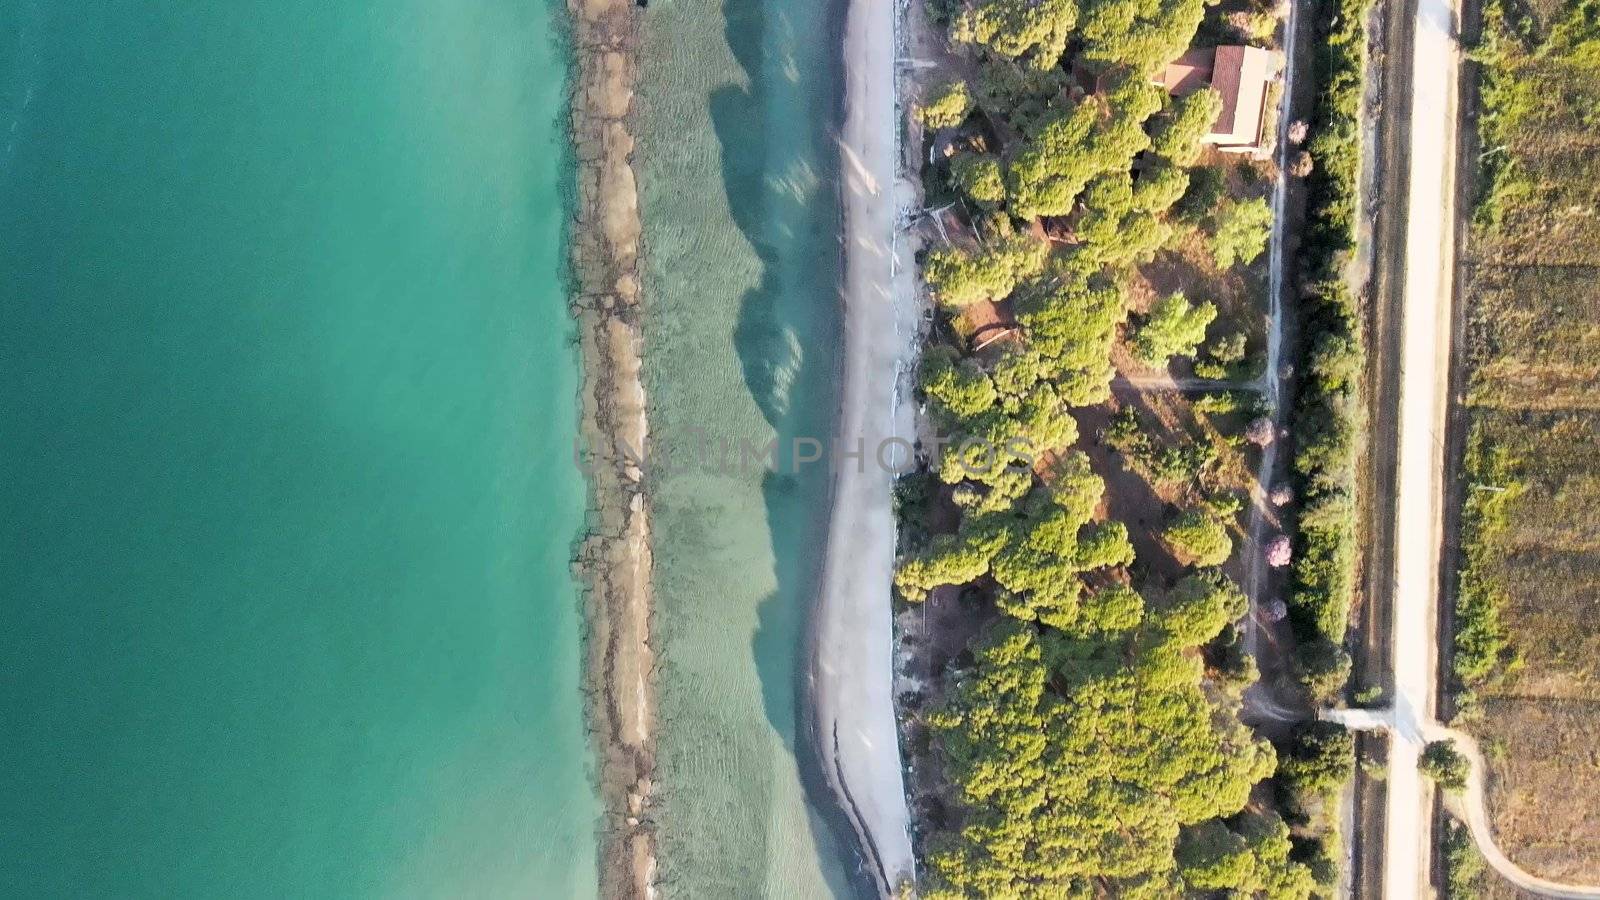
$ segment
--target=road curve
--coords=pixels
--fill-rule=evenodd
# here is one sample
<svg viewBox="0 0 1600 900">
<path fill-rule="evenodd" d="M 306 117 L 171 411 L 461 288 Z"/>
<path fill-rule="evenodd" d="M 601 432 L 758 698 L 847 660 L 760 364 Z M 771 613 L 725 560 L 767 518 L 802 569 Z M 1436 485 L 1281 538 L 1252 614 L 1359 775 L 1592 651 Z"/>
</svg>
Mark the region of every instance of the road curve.
<svg viewBox="0 0 1600 900">
<path fill-rule="evenodd" d="M 1486 762 L 1475 740 L 1461 731 L 1434 724 L 1427 731 L 1428 740 L 1450 739 L 1472 764 L 1466 789 L 1461 795 L 1447 797 L 1446 804 L 1459 819 L 1465 821 L 1479 850 L 1491 867 L 1503 878 L 1518 888 L 1535 895 L 1562 900 L 1586 898 L 1600 898 L 1600 887 L 1566 884 L 1536 876 L 1519 867 L 1504 854 L 1495 842 L 1489 822 L 1486 795 Z"/>
<path fill-rule="evenodd" d="M 1534 895 L 1562 900 L 1600 897 L 1600 887 L 1562 883 L 1533 875 L 1512 862 L 1495 842 L 1489 820 L 1486 795 L 1487 764 L 1475 739 L 1469 734 L 1432 721 L 1406 723 L 1396 709 L 1337 708 L 1320 710 L 1317 719 L 1337 723 L 1352 730 L 1384 730 L 1390 732 L 1395 741 L 1410 744 L 1417 755 L 1426 743 L 1449 739 L 1470 762 L 1470 770 L 1465 791 L 1460 794 L 1446 794 L 1446 805 L 1457 818 L 1467 823 L 1472 837 L 1488 864 L 1507 881 L 1518 888 Z"/>
</svg>

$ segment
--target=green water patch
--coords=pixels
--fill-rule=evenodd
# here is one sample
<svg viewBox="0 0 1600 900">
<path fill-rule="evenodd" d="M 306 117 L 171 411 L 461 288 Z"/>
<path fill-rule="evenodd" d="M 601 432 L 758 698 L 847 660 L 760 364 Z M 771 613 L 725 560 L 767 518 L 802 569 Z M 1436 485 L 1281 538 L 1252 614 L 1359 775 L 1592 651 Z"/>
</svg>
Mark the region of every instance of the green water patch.
<svg viewBox="0 0 1600 900">
<path fill-rule="evenodd" d="M 562 274 L 570 172 L 564 117 L 568 53 L 559 41 L 560 4 L 517 0 L 410 0 L 381 4 L 251 0 L 221 4 L 62 4 L 0 0 L 0 105 L 11 115 L 0 175 L 0 509 L 0 596 L 3 600 L 0 772 L 0 895 L 25 897 L 593 896 L 598 814 L 582 717 L 578 597 L 568 564 L 587 498 L 572 456 L 578 369 Z"/>
<path fill-rule="evenodd" d="M 840 343 L 837 151 L 839 12 L 833 5 L 751 0 L 689 0 L 651 6 L 645 20 L 640 161 L 646 252 L 646 383 L 651 405 L 660 710 L 661 866 L 668 894 L 687 897 L 813 897 L 851 893 L 849 851 L 829 827 L 828 799 L 810 777 L 811 755 L 800 727 L 805 631 L 823 554 L 830 481 L 824 465 L 792 466 L 795 439 L 832 440 Z M 754 462 L 774 439 L 780 448 L 773 465 Z"/>
</svg>

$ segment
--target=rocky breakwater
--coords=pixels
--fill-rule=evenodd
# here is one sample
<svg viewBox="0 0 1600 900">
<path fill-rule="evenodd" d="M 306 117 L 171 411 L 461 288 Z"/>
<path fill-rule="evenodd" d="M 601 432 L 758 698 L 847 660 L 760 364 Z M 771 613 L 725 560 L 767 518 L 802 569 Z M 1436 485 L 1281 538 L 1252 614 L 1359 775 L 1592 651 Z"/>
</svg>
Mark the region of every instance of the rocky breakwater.
<svg viewBox="0 0 1600 900">
<path fill-rule="evenodd" d="M 649 507 L 639 463 L 649 438 L 641 379 L 640 283 L 637 272 L 641 231 L 630 126 L 637 66 L 635 7 L 627 0 L 569 0 L 577 73 L 571 108 L 578 186 L 572 249 L 576 289 L 573 305 L 579 323 L 584 369 L 582 428 L 594 508 L 591 530 L 580 552 L 581 577 L 587 582 L 588 654 L 591 723 L 599 756 L 605 834 L 601 854 L 601 897 L 640 898 L 654 896 L 655 842 L 650 816 L 654 754 L 653 653 L 650 642 L 651 609 Z"/>
</svg>

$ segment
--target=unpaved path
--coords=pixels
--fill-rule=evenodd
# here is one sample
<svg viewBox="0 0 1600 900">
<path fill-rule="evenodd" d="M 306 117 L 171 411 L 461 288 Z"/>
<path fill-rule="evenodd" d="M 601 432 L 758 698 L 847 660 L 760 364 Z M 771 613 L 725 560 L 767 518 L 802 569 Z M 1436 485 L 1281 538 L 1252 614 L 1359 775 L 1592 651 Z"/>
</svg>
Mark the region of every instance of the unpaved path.
<svg viewBox="0 0 1600 900">
<path fill-rule="evenodd" d="M 1400 367 L 1392 632 L 1395 724 L 1398 739 L 1391 740 L 1387 784 L 1384 880 L 1386 897 L 1409 898 L 1429 895 L 1427 862 L 1431 855 L 1431 787 L 1417 769 L 1422 728 L 1433 723 L 1435 712 L 1438 616 L 1436 606 L 1442 525 L 1443 445 L 1450 351 L 1457 125 L 1459 50 L 1455 37 L 1457 12 L 1454 0 L 1418 0 L 1412 53 L 1408 160 L 1409 172 Z"/>
<path fill-rule="evenodd" d="M 1278 170 L 1271 197 L 1273 224 L 1270 239 L 1266 364 L 1261 376 L 1239 387 L 1263 395 L 1270 409 L 1275 432 L 1286 428 L 1288 411 L 1284 402 L 1283 354 L 1285 319 L 1286 268 L 1289 263 L 1289 156 L 1292 149 L 1289 137 L 1296 95 L 1295 79 L 1303 64 L 1298 55 L 1301 3 L 1290 3 L 1284 26 L 1286 66 L 1278 122 L 1276 161 Z M 1278 459 L 1283 442 L 1274 440 L 1264 448 L 1251 494 L 1246 530 L 1245 591 L 1251 607 L 1245 621 L 1243 639 L 1244 651 L 1258 660 L 1259 671 L 1268 672 L 1279 667 L 1261 664 L 1260 614 L 1264 603 L 1270 599 L 1265 547 L 1268 536 L 1269 491 L 1278 475 Z M 1273 698 L 1268 680 L 1264 679 L 1246 693 L 1246 708 L 1255 714 L 1276 721 L 1294 721 L 1303 717 L 1300 711 L 1287 708 Z"/>
<path fill-rule="evenodd" d="M 1447 804 L 1458 818 L 1466 822 L 1477 846 L 1490 866 L 1507 881 L 1525 891 L 1539 896 L 1566 900 L 1570 898 L 1600 898 L 1600 886 L 1585 886 L 1565 884 L 1536 876 L 1522 869 L 1507 857 L 1495 843 L 1489 821 L 1486 798 L 1486 762 L 1474 739 L 1465 733 L 1436 726 L 1428 731 L 1429 740 L 1450 739 L 1471 761 L 1472 767 L 1465 792 L 1460 796 L 1447 797 Z"/>
</svg>

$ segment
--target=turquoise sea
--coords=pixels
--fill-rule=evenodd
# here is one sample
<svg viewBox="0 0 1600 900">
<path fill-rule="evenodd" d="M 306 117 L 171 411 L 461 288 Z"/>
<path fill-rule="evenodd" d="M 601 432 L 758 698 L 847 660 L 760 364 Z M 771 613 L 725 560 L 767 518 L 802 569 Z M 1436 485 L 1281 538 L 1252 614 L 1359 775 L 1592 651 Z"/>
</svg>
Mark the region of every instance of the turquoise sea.
<svg viewBox="0 0 1600 900">
<path fill-rule="evenodd" d="M 737 448 L 810 437 L 829 443 L 837 404 L 841 317 L 837 143 L 841 4 L 811 0 L 656 0 L 645 14 L 639 145 L 646 269 L 645 372 L 656 466 L 652 473 L 661 727 L 659 759 L 661 871 L 669 898 L 815 898 L 850 895 L 853 858 L 830 824 L 832 800 L 821 787 L 805 732 L 801 686 L 807 618 L 816 595 L 830 485 L 824 468 L 813 464 L 795 475 L 736 465 Z"/>
<path fill-rule="evenodd" d="M 578 368 L 562 273 L 570 166 L 563 114 L 567 60 L 552 0 L 251 0 L 77 4 L 0 0 L 0 734 L 0 896 L 165 897 L 448 896 L 584 897 L 595 892 L 597 807 L 581 713 L 578 596 L 567 564 L 584 519 L 585 488 L 571 458 Z"/>
</svg>

